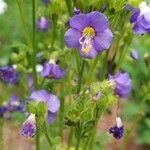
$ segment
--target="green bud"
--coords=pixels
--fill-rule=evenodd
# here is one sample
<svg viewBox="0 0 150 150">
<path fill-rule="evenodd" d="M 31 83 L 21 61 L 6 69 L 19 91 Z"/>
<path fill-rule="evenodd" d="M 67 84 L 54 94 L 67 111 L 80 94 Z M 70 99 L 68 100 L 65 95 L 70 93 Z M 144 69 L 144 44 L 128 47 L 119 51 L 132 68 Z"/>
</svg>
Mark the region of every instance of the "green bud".
<svg viewBox="0 0 150 150">
<path fill-rule="evenodd" d="M 11 58 L 11 59 L 14 63 L 18 62 L 19 58 L 18 59 L 18 54 L 14 53 L 12 53 Z"/>
</svg>

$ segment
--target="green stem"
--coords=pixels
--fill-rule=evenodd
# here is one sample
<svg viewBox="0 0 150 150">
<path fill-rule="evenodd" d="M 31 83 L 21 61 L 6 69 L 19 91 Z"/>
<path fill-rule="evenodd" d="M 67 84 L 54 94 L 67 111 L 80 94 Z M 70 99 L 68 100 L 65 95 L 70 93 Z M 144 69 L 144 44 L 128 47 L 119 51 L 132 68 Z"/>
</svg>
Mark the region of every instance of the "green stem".
<svg viewBox="0 0 150 150">
<path fill-rule="evenodd" d="M 44 121 L 44 128 L 45 136 L 49 144 L 50 148 L 52 147 L 52 143 L 50 138 L 48 132 L 46 121 Z"/>
<path fill-rule="evenodd" d="M 83 74 L 85 65 L 85 61 L 83 60 L 81 68 L 79 72 L 78 73 L 78 82 L 77 93 L 79 93 L 81 89 L 82 81 Z"/>
<path fill-rule="evenodd" d="M 72 1 L 70 0 L 65 0 L 66 4 L 68 10 L 69 16 L 72 16 L 72 3 L 71 5 Z"/>
<path fill-rule="evenodd" d="M 3 150 L 3 121 L 4 120 L 0 119 L 0 148 Z"/>
<path fill-rule="evenodd" d="M 36 14 L 35 9 L 35 0 L 32 0 L 32 23 L 33 27 L 32 40 L 32 45 L 33 49 L 32 60 L 33 61 L 32 64 L 33 73 L 34 85 L 34 89 L 37 89 L 38 87 L 37 79 L 36 64 L 36 41 L 35 40 L 36 36 L 35 32 L 36 34 L 36 19 L 35 12 Z"/>
<path fill-rule="evenodd" d="M 96 57 L 91 67 L 90 68 L 89 73 L 88 71 L 88 76 L 86 82 L 88 86 L 91 82 L 92 75 L 96 65 L 99 59 L 99 57 L 100 55 Z"/>
<path fill-rule="evenodd" d="M 65 108 L 64 101 L 64 97 L 61 98 L 61 103 L 60 107 L 59 116 L 60 130 L 60 135 L 62 138 L 63 140 L 63 126 L 64 122 L 63 124 L 64 114 L 64 106 Z"/>
<path fill-rule="evenodd" d="M 36 128 L 36 137 L 35 138 L 36 150 L 40 150 L 40 134 L 39 125 L 37 123 Z M 35 117 L 36 120 L 36 124 L 38 121 L 37 122 L 38 118 L 37 115 L 36 118 Z"/>
<path fill-rule="evenodd" d="M 67 149 L 69 150 L 70 147 L 72 142 L 73 136 L 73 127 L 71 127 L 68 138 L 68 145 L 67 143 L 68 148 Z"/>
<path fill-rule="evenodd" d="M 27 45 L 31 48 L 32 48 L 32 44 L 29 33 L 28 31 L 26 22 L 24 13 L 23 8 L 23 1 L 21 0 L 17 0 L 17 3 L 19 11 L 22 24 L 23 28 L 24 35 Z"/>
<path fill-rule="evenodd" d="M 80 146 L 81 137 L 79 137 L 77 141 L 76 150 L 78 150 Z"/>
</svg>

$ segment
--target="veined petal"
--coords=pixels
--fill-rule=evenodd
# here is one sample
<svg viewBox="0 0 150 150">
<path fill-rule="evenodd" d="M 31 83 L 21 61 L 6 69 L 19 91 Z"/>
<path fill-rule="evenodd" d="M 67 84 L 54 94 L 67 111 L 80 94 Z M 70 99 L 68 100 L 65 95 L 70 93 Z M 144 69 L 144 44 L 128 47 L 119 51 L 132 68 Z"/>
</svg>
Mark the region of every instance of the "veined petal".
<svg viewBox="0 0 150 150">
<path fill-rule="evenodd" d="M 93 44 L 96 51 L 100 52 L 107 49 L 111 46 L 113 36 L 112 32 L 108 29 L 105 30 L 105 31 L 97 33 L 97 34 L 93 41 Z"/>
<path fill-rule="evenodd" d="M 87 13 L 87 17 L 89 21 L 89 26 L 92 26 L 97 32 L 106 30 L 108 27 L 108 21 L 107 17 L 103 14 L 99 12 L 95 11 L 93 12 L 92 12 L 88 14 Z"/>
<path fill-rule="evenodd" d="M 133 25 L 133 30 L 134 34 L 142 34 L 147 33 L 147 30 L 145 29 L 144 28 L 141 24 L 137 22 L 138 23 L 135 23 L 134 27 Z"/>
<path fill-rule="evenodd" d="M 65 34 L 65 38 L 64 36 L 65 41 L 65 45 L 66 44 L 68 48 L 77 48 L 79 45 L 79 40 L 81 36 L 81 32 L 79 30 L 71 28 L 72 29 L 69 29 Z"/>
<path fill-rule="evenodd" d="M 36 90 L 38 91 L 34 91 L 31 95 L 30 98 L 34 100 L 46 102 L 47 101 L 50 99 L 50 94 L 45 90 Z"/>
<path fill-rule="evenodd" d="M 78 14 L 80 15 L 76 15 L 69 20 L 69 23 L 72 28 L 76 29 L 81 31 L 88 25 L 89 21 L 87 18 L 88 17 L 84 14 Z"/>
<path fill-rule="evenodd" d="M 60 106 L 60 102 L 58 98 L 56 98 L 58 97 L 52 94 L 50 94 L 50 97 L 46 102 L 48 106 L 48 110 L 52 113 L 56 113 Z"/>
<path fill-rule="evenodd" d="M 82 46 L 80 46 L 78 50 L 81 56 L 85 58 L 95 58 L 97 56 L 98 52 L 94 49 L 93 44 L 92 47 L 88 54 L 84 53 L 82 50 Z"/>
<path fill-rule="evenodd" d="M 57 113 L 51 113 L 49 110 L 48 113 L 47 118 L 48 124 L 52 124 L 55 120 Z"/>
</svg>

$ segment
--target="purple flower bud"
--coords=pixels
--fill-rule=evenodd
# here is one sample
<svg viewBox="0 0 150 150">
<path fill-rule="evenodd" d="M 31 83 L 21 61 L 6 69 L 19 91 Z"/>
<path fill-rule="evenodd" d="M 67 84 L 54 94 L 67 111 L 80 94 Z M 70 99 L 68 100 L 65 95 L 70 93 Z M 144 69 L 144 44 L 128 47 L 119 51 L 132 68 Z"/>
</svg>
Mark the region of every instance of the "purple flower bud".
<svg viewBox="0 0 150 150">
<path fill-rule="evenodd" d="M 16 84 L 17 83 L 19 79 L 19 75 L 13 67 L 9 66 L 4 66 L 6 67 L 1 67 L 0 70 L 0 79 L 6 83 L 9 84 Z"/>
<path fill-rule="evenodd" d="M 113 76 L 109 76 L 109 80 L 113 83 L 115 92 L 117 95 L 123 98 L 128 97 L 131 91 L 132 87 L 132 81 L 128 73 L 126 72 L 127 73 L 118 72 L 117 74 Z"/>
<path fill-rule="evenodd" d="M 50 23 L 48 19 L 44 17 L 42 17 L 38 19 L 36 25 L 37 23 L 37 29 L 40 31 L 47 32 L 50 26 Z"/>
<path fill-rule="evenodd" d="M 33 114 L 31 114 L 23 124 L 21 130 L 21 134 L 25 137 L 34 137 L 35 133 L 36 135 L 36 130 L 35 115 Z"/>
<path fill-rule="evenodd" d="M 138 60 L 139 58 L 139 54 L 136 50 L 132 50 L 134 51 L 131 51 L 130 55 L 134 60 Z"/>
<path fill-rule="evenodd" d="M 45 102 L 47 104 L 48 110 L 48 114 L 47 119 L 49 124 L 50 124 L 55 120 L 57 113 L 58 110 L 60 106 L 60 102 L 58 98 L 56 98 L 58 97 L 54 95 L 49 93 L 45 90 L 39 90 L 35 91 L 31 94 L 30 99 L 35 100 L 41 102 Z"/>
<path fill-rule="evenodd" d="M 74 15 L 77 15 L 81 13 L 81 11 L 75 7 L 73 11 Z"/>
<path fill-rule="evenodd" d="M 33 78 L 30 74 L 30 76 L 28 76 L 28 84 L 30 92 L 31 94 L 34 90 L 34 83 Z"/>
<path fill-rule="evenodd" d="M 46 78 L 53 79 L 60 79 L 64 77 L 65 73 L 65 70 L 64 72 L 61 68 L 60 70 L 59 64 L 58 66 L 55 62 L 49 62 L 51 63 L 46 62 L 44 65 L 43 70 L 41 72 L 41 76 Z"/>
<path fill-rule="evenodd" d="M 109 133 L 113 135 L 113 137 L 117 139 L 121 139 L 123 136 L 124 132 L 124 128 L 122 124 L 121 120 L 118 116 L 116 119 L 116 125 L 115 126 L 110 128 L 109 131 Z"/>
</svg>

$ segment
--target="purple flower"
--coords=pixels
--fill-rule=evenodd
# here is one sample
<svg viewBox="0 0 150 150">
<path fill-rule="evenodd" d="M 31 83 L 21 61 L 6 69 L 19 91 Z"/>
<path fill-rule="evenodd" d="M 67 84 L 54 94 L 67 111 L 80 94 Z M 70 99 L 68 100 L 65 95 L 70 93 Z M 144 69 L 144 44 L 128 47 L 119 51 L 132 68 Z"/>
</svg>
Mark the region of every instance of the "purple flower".
<svg viewBox="0 0 150 150">
<path fill-rule="evenodd" d="M 13 67 L 9 66 L 4 66 L 6 67 L 0 67 L 0 79 L 6 83 L 11 84 L 16 84 L 17 83 L 19 79 L 19 75 Z"/>
<path fill-rule="evenodd" d="M 112 41 L 112 37 L 113 37 L 112 33 L 108 27 L 108 20 L 106 16 L 99 12 L 95 11 L 87 14 L 79 14 L 74 16 L 69 20 L 69 24 L 71 28 L 65 33 L 65 42 L 68 48 L 77 48 L 81 56 L 85 58 L 95 58 L 99 52 L 100 53 L 107 49 L 111 46 Z"/>
<path fill-rule="evenodd" d="M 132 50 L 134 51 L 131 51 L 130 55 L 134 60 L 138 60 L 139 58 L 139 54 L 136 50 Z"/>
<path fill-rule="evenodd" d="M 77 15 L 81 13 L 81 11 L 75 7 L 73 11 L 74 15 Z"/>
<path fill-rule="evenodd" d="M 32 100 L 36 100 L 40 102 L 45 102 L 47 104 L 48 110 L 48 114 L 47 119 L 49 124 L 53 123 L 54 119 L 55 120 L 57 113 L 58 110 L 60 106 L 60 102 L 58 98 L 56 98 L 58 97 L 54 95 L 49 93 L 45 90 L 36 90 L 38 91 L 34 91 L 31 95 L 30 97 Z"/>
<path fill-rule="evenodd" d="M 139 34 L 150 33 L 150 7 L 148 6 L 147 6 L 146 2 L 142 2 L 141 4 L 140 2 L 139 8 L 134 8 L 130 7 L 132 6 L 128 7 L 128 11 L 129 9 L 132 13 L 132 15 L 130 19 L 130 22 L 134 24 L 133 28 L 133 32 L 136 34 Z"/>
<path fill-rule="evenodd" d="M 34 137 L 35 133 L 36 133 L 36 129 L 35 116 L 34 114 L 31 114 L 23 124 L 21 130 L 21 134 L 25 137 Z"/>
<path fill-rule="evenodd" d="M 113 137 L 117 139 L 121 139 L 123 136 L 124 132 L 124 128 L 122 124 L 121 120 L 118 116 L 116 119 L 116 125 L 115 126 L 110 128 L 109 131 L 110 134 L 113 134 Z"/>
<path fill-rule="evenodd" d="M 43 4 L 48 5 L 50 2 L 50 0 L 42 0 Z"/>
<path fill-rule="evenodd" d="M 60 79 L 64 77 L 65 73 L 66 72 L 62 70 L 59 66 L 60 65 L 58 65 L 54 62 L 50 61 L 49 63 L 47 62 L 45 63 L 43 68 L 41 72 L 41 76 L 46 78 L 53 79 Z"/>
<path fill-rule="evenodd" d="M 37 21 L 36 25 L 37 23 L 37 29 L 40 31 L 47 32 L 50 26 L 50 23 L 48 19 L 44 17 L 40 17 Z"/>
<path fill-rule="evenodd" d="M 131 91 L 132 87 L 132 81 L 128 73 L 126 73 L 118 72 L 116 75 L 112 76 L 110 74 L 109 79 L 114 85 L 115 93 L 119 96 L 123 98 L 128 97 Z"/>
</svg>

